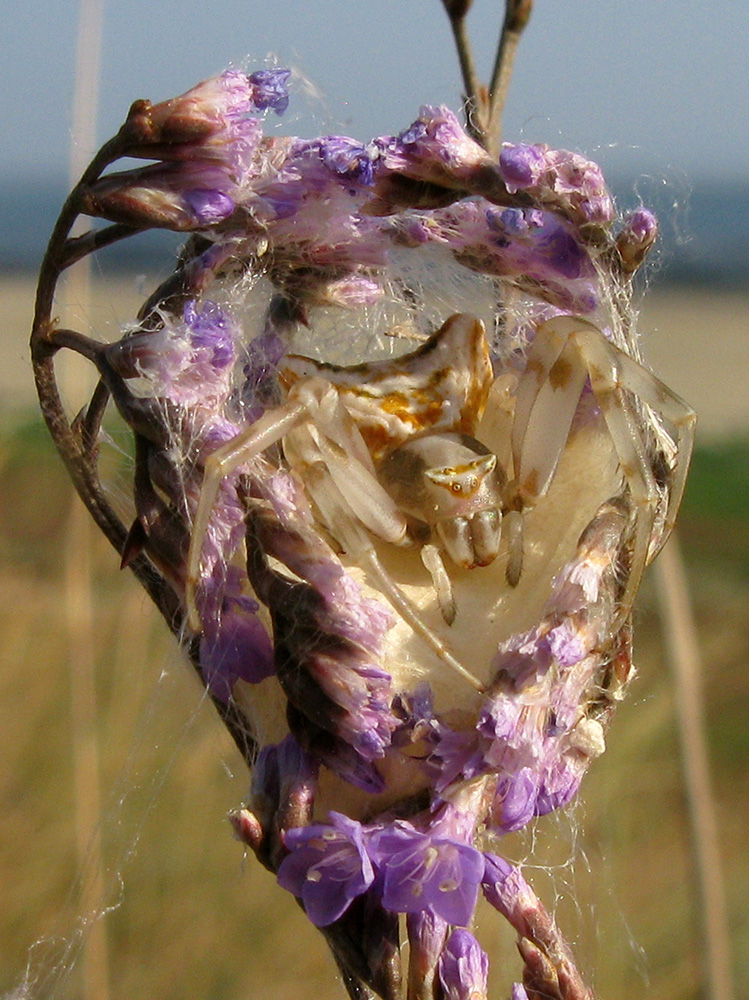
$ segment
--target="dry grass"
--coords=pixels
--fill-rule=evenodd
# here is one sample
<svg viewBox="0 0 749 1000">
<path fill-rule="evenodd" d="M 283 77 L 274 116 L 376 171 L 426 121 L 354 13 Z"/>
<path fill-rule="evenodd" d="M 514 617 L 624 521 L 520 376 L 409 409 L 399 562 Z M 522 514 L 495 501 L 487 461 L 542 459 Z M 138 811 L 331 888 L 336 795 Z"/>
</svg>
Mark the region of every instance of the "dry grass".
<svg viewBox="0 0 749 1000">
<path fill-rule="evenodd" d="M 104 907 L 109 953 L 109 995 L 114 999 L 277 1000 L 343 997 L 322 941 L 291 900 L 233 841 L 225 815 L 246 793 L 247 773 L 156 614 L 101 540 L 92 537 L 95 622 L 94 654 L 106 894 L 103 900 L 92 899 L 76 859 L 72 764 L 74 741 L 64 610 L 63 542 L 72 495 L 41 430 L 7 433 L 0 444 L 0 547 L 3 583 L 0 760 L 0 887 L 0 996 L 19 982 L 31 950 L 32 998 L 102 1000 L 102 992 L 83 992 L 84 961 L 66 962 L 64 945 Z M 585 785 L 584 799 L 568 817 L 550 818 L 530 836 L 507 843 L 514 857 L 532 851 L 542 869 L 529 871 L 548 904 L 554 904 L 602 998 L 614 1000 L 646 995 L 651 1000 L 688 1000 L 703 995 L 699 985 L 700 950 L 672 695 L 659 643 L 654 600 L 646 591 L 637 619 L 640 677 L 610 730 L 610 751 L 595 765 Z M 709 730 L 731 910 L 738 996 L 749 995 L 749 854 L 746 843 L 747 805 L 749 562 L 746 527 L 724 547 L 725 523 L 698 478 L 684 521 L 691 569 L 706 672 Z M 493 996 L 504 997 L 517 960 L 499 919 L 482 910 L 479 927 L 487 947 L 510 962 L 495 961 Z"/>
</svg>

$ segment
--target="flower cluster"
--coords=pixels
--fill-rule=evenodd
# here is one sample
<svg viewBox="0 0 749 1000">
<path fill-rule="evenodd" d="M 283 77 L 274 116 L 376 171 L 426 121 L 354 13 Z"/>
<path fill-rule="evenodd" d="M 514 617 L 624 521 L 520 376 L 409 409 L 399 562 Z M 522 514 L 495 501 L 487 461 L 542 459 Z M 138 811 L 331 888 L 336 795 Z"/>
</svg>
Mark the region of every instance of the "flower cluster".
<svg viewBox="0 0 749 1000">
<path fill-rule="evenodd" d="M 627 611 L 654 532 L 667 532 L 668 475 L 640 468 L 640 481 L 623 471 L 637 409 L 613 418 L 604 364 L 634 353 L 625 307 L 630 279 L 656 238 L 655 218 L 643 207 L 619 224 L 599 167 L 576 154 L 539 145 L 505 145 L 497 161 L 467 135 L 448 108 L 426 106 L 403 132 L 364 143 L 339 135 L 308 139 L 266 137 L 260 117 L 288 105 L 287 71 L 229 72 L 161 105 L 136 102 L 112 149 L 156 163 L 87 180 L 79 193 L 81 211 L 138 229 L 155 226 L 193 232 L 174 273 L 145 304 L 139 322 L 121 341 L 94 353 L 101 378 L 136 438 L 135 515 L 123 561 L 145 554 L 169 582 L 196 632 L 196 654 L 206 687 L 260 745 L 248 804 L 233 816 L 236 830 L 324 931 L 344 968 L 388 1000 L 398 997 L 398 915 L 404 914 L 410 945 L 409 995 L 475 1000 L 486 997 L 488 961 L 469 928 L 481 892 L 520 935 L 526 986 L 513 985 L 513 1000 L 538 996 L 560 980 L 569 999 L 589 997 L 555 926 L 518 869 L 485 847 L 572 800 L 591 761 L 603 752 L 605 724 L 631 673 Z M 674 467 L 676 449 L 660 425 L 629 449 L 639 462 L 657 438 L 660 466 Z M 418 345 L 399 356 L 386 334 L 400 332 Z M 317 353 L 309 358 L 297 349 L 302 335 Z"/>
<path fill-rule="evenodd" d="M 120 136 L 129 156 L 160 161 L 140 169 L 107 175 L 92 185 L 86 193 L 86 211 L 140 227 L 163 227 L 178 230 L 189 230 L 217 224 L 232 214 L 237 200 L 255 172 L 260 169 L 259 149 L 263 135 L 259 115 L 271 108 L 280 116 L 288 106 L 287 82 L 289 70 L 267 70 L 248 75 L 232 70 L 202 83 L 180 97 L 154 106 L 145 100 L 134 103 Z"/>
</svg>

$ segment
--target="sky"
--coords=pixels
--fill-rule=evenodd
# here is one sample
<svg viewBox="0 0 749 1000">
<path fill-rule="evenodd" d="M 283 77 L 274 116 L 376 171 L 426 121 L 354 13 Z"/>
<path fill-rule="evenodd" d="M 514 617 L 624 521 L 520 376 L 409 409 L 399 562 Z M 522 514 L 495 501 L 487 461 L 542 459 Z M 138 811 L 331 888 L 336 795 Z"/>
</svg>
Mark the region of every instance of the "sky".
<svg viewBox="0 0 749 1000">
<path fill-rule="evenodd" d="M 749 79 L 746 51 L 749 34 L 748 0 L 727 0 L 720 4 L 680 0 L 538 0 L 520 48 L 505 120 L 504 138 L 510 141 L 541 141 L 586 153 L 611 171 L 651 175 L 668 180 L 749 180 Z M 423 103 L 443 103 L 459 108 L 460 84 L 450 31 L 439 0 L 233 0 L 105 0 L 98 137 L 101 143 L 117 130 L 134 98 L 165 99 L 228 66 L 262 67 L 269 55 L 297 73 L 291 107 L 280 124 L 281 133 L 307 136 L 340 132 L 363 140 L 405 129 Z M 0 102 L 0 176 L 13 179 L 24 173 L 39 178 L 67 176 L 78 0 L 0 0 L 4 8 L 4 87 Z M 495 0 L 476 0 L 468 19 L 481 75 L 486 79 L 491 67 L 503 4 Z"/>
</svg>

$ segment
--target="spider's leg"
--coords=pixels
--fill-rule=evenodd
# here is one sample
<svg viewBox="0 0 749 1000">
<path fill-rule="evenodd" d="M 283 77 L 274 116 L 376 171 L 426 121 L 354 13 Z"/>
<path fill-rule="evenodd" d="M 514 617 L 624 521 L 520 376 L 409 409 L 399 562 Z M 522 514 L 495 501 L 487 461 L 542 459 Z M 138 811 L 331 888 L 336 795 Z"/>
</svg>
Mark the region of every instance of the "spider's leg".
<svg viewBox="0 0 749 1000">
<path fill-rule="evenodd" d="M 193 522 L 187 562 L 185 589 L 185 601 L 189 627 L 198 633 L 201 629 L 201 623 L 196 601 L 197 590 L 200 580 L 201 559 L 205 540 L 209 529 L 211 515 L 223 480 L 242 465 L 260 454 L 267 448 L 281 439 L 300 423 L 309 418 L 313 403 L 306 398 L 295 400 L 266 412 L 245 430 L 210 454 L 205 460 L 203 481 Z"/>
<path fill-rule="evenodd" d="M 407 522 L 405 516 L 377 479 L 373 462 L 354 419 L 343 404 L 336 389 L 328 384 L 327 390 L 320 395 L 319 407 L 304 433 L 296 436 L 287 449 L 287 456 L 295 466 L 303 468 L 322 461 L 347 510 L 377 536 L 395 545 L 410 544 L 407 534 Z M 322 513 L 325 507 L 326 480 L 319 477 L 309 481 L 304 475 L 305 482 L 313 499 Z M 328 514 L 325 520 L 333 536 L 338 537 L 336 516 Z"/>
<path fill-rule="evenodd" d="M 446 665 L 480 692 L 484 692 L 484 685 L 454 657 L 440 637 L 425 623 L 417 610 L 396 585 L 381 563 L 374 547 L 368 538 L 362 538 L 364 545 L 357 557 L 360 562 L 368 568 L 380 587 L 401 616 L 418 636 L 435 652 Z"/>
<path fill-rule="evenodd" d="M 485 690 L 481 682 L 455 658 L 441 639 L 423 619 L 420 613 L 395 583 L 380 561 L 375 548 L 365 528 L 351 517 L 347 508 L 347 501 L 334 483 L 330 481 L 327 468 L 323 462 L 318 462 L 305 469 L 305 483 L 310 486 L 321 513 L 326 520 L 335 525 L 335 536 L 352 560 L 367 571 L 398 613 L 411 628 L 440 658 L 446 665 L 479 691 Z"/>
<path fill-rule="evenodd" d="M 513 457 L 516 489 L 522 506 L 531 506 L 547 492 L 565 447 L 588 375 L 575 344 L 568 340 L 546 374 L 546 379 L 535 394 L 535 398 L 521 435 L 517 437 L 517 454 Z"/>
<path fill-rule="evenodd" d="M 430 573 L 442 615 L 447 624 L 451 626 L 455 619 L 457 610 L 453 595 L 451 582 L 438 548 L 433 542 L 422 545 L 421 552 L 421 558 L 424 565 Z"/>
<path fill-rule="evenodd" d="M 677 433 L 675 474 L 668 501 L 662 544 L 671 528 L 684 486 L 695 418 L 693 412 L 646 369 L 608 341 L 598 331 L 582 328 L 572 336 L 590 374 L 591 385 L 599 404 L 617 453 L 622 471 L 627 481 L 631 498 L 635 506 L 635 530 L 630 570 L 616 625 L 622 622 L 628 613 L 645 567 L 655 555 L 658 548 L 652 549 L 652 536 L 660 495 L 640 419 L 629 396 L 637 397 L 673 424 Z"/>
<path fill-rule="evenodd" d="M 384 540 L 396 545 L 410 544 L 407 534 L 407 522 L 405 516 L 379 482 L 374 474 L 367 469 L 344 448 L 322 435 L 316 436 L 319 451 L 332 480 L 351 512 L 373 533 Z M 330 526 L 337 536 L 337 529 L 334 521 Z"/>
<path fill-rule="evenodd" d="M 570 341 L 570 335 L 577 326 L 571 317 L 559 317 L 541 325 L 529 350 L 525 369 L 518 383 L 512 434 L 513 467 L 514 479 L 508 486 L 508 508 L 505 514 L 504 529 L 508 544 L 508 558 L 506 577 L 511 586 L 516 586 L 522 573 L 523 555 L 522 510 L 533 505 L 547 492 L 566 444 L 588 373 L 581 361 L 577 349 Z"/>
<path fill-rule="evenodd" d="M 648 556 L 648 564 L 653 560 L 665 543 L 673 528 L 684 492 L 694 440 L 696 413 L 687 403 L 647 369 L 612 345 L 608 345 L 610 350 L 617 353 L 621 386 L 642 401 L 673 428 L 675 452 L 670 481 L 668 485 L 668 496 L 663 529 L 658 539 L 651 544 Z"/>
</svg>

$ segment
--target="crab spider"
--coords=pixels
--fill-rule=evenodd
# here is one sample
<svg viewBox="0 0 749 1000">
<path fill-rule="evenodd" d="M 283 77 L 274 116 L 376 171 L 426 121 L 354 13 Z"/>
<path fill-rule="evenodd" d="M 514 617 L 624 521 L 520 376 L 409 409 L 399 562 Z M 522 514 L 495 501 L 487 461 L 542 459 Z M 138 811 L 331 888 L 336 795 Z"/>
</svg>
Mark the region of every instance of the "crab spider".
<svg viewBox="0 0 749 1000">
<path fill-rule="evenodd" d="M 550 488 L 588 381 L 600 408 L 635 512 L 630 571 L 617 624 L 626 618 L 643 569 L 661 547 L 671 529 L 683 490 L 691 447 L 694 414 L 671 390 L 584 320 L 564 315 L 539 325 L 516 389 L 511 441 L 512 470 L 501 468 L 496 455 L 474 437 L 494 380 L 484 325 L 469 315 L 455 315 L 415 351 L 396 359 L 342 367 L 290 355 L 279 375 L 287 391 L 285 402 L 269 411 L 206 459 L 204 481 L 195 515 L 187 566 L 186 603 L 190 627 L 201 629 L 196 599 L 203 543 L 221 481 L 280 441 L 287 464 L 299 477 L 331 537 L 370 576 L 410 627 L 444 662 L 480 691 L 483 685 L 454 658 L 447 645 L 395 583 L 379 559 L 374 538 L 396 546 L 420 544 L 422 560 L 430 574 L 444 620 L 450 625 L 456 614 L 450 577 L 440 551 L 466 570 L 492 563 L 499 554 L 501 533 L 507 542 L 506 582 L 515 587 L 523 574 L 523 512 L 535 506 Z M 674 427 L 673 439 L 662 430 L 662 419 Z M 656 530 L 656 520 L 665 495 L 665 514 Z M 665 473 L 654 471 L 660 452 Z"/>
</svg>

